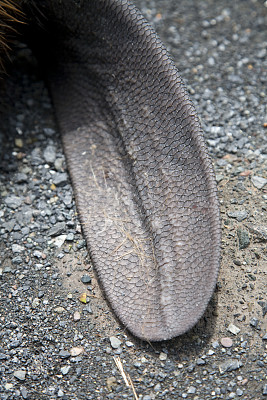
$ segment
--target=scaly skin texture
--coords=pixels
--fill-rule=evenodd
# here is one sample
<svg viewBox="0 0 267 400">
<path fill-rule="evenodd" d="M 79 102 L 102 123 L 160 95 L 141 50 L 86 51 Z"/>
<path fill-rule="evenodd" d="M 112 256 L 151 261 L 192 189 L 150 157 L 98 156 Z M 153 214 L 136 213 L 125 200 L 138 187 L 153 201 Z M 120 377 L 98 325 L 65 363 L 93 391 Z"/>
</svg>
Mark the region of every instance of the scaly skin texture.
<svg viewBox="0 0 267 400">
<path fill-rule="evenodd" d="M 34 35 L 37 39 L 35 47 L 49 82 L 75 193 L 84 233 L 93 263 L 106 296 L 117 316 L 133 334 L 145 340 L 156 341 L 169 339 L 188 331 L 202 316 L 214 290 L 219 266 L 220 248 L 220 233 L 219 210 L 213 169 L 206 150 L 198 117 L 175 67 L 154 31 L 134 6 L 124 0 L 64 0 L 38 1 L 39 15 L 45 17 Z M 31 1 L 25 9 L 26 13 L 37 12 Z"/>
</svg>

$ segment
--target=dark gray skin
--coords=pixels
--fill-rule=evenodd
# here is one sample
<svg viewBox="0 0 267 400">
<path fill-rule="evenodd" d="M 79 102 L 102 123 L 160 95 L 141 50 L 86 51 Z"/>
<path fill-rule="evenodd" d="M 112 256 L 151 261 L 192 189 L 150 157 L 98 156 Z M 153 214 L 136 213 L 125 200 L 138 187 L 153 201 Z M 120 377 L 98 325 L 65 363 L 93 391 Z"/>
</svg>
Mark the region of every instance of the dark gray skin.
<svg viewBox="0 0 267 400">
<path fill-rule="evenodd" d="M 136 8 L 125 0 L 38 1 L 38 11 L 31 1 L 27 14 L 38 14 L 34 35 L 37 39 L 35 46 L 49 83 L 75 193 L 77 205 L 92 261 L 108 301 L 121 322 L 137 337 L 151 341 L 166 340 L 182 334 L 194 326 L 204 312 L 214 290 L 219 267 L 220 249 L 220 230 L 219 209 L 213 168 L 206 149 L 198 117 L 179 75 L 157 35 Z"/>
</svg>

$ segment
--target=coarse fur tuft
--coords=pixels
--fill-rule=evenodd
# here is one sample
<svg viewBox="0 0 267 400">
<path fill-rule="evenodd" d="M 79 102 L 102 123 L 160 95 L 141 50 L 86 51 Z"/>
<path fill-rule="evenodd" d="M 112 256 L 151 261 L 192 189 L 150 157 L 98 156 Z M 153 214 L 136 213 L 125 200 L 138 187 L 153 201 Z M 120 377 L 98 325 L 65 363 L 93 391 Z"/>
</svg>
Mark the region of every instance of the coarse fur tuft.
<svg viewBox="0 0 267 400">
<path fill-rule="evenodd" d="M 17 31 L 17 24 L 23 23 L 23 19 L 24 15 L 21 9 L 21 2 L 13 0 L 0 0 L 0 71 L 3 72 L 4 70 L 4 60 L 8 57 L 10 49 L 11 44 Z"/>
</svg>

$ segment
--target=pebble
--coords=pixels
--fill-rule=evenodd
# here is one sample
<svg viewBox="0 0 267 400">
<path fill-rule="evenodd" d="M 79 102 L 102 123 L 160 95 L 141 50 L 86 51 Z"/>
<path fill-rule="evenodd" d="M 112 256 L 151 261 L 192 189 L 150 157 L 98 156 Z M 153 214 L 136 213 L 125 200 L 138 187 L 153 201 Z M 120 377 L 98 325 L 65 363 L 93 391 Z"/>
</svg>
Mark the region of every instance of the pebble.
<svg viewBox="0 0 267 400">
<path fill-rule="evenodd" d="M 57 172 L 53 177 L 53 183 L 58 187 L 65 186 L 68 182 L 68 177 L 67 173 L 61 173 Z"/>
<path fill-rule="evenodd" d="M 122 343 L 117 337 L 112 336 L 108 339 L 110 339 L 110 341 L 112 348 L 117 349 L 119 348 Z"/>
<path fill-rule="evenodd" d="M 14 377 L 21 381 L 24 381 L 26 376 L 26 371 L 24 370 L 16 370 L 14 373 Z"/>
<path fill-rule="evenodd" d="M 65 312 L 66 311 L 64 307 L 60 306 L 56 307 L 55 306 L 54 310 L 56 313 L 61 314 Z"/>
<path fill-rule="evenodd" d="M 243 211 L 236 211 L 230 212 L 230 210 L 227 214 L 230 218 L 234 218 L 237 219 L 238 222 L 240 222 L 244 220 L 248 217 L 248 212 L 245 210 L 241 210 Z"/>
<path fill-rule="evenodd" d="M 225 337 L 220 340 L 220 341 L 223 347 L 229 348 L 232 347 L 233 343 L 232 339 L 228 337 Z"/>
<path fill-rule="evenodd" d="M 24 173 L 17 173 L 14 180 L 16 184 L 17 182 L 18 184 L 27 182 L 28 178 L 26 174 Z"/>
<path fill-rule="evenodd" d="M 67 375 L 71 367 L 69 366 L 63 366 L 65 367 L 61 367 L 61 371 L 63 375 Z"/>
<path fill-rule="evenodd" d="M 66 237 L 66 240 L 69 241 L 73 241 L 74 239 L 74 234 L 73 233 L 69 233 Z"/>
<path fill-rule="evenodd" d="M 24 398 L 22 399 L 28 399 L 28 391 L 27 390 L 23 385 L 20 389 L 22 397 Z"/>
<path fill-rule="evenodd" d="M 85 284 L 91 283 L 91 277 L 88 275 L 83 275 L 81 279 L 81 281 Z"/>
<path fill-rule="evenodd" d="M 16 195 L 13 195 L 6 197 L 4 200 L 7 206 L 12 209 L 17 209 L 21 206 L 22 202 L 22 198 L 20 197 L 14 196 Z"/>
<path fill-rule="evenodd" d="M 70 354 L 72 357 L 76 357 L 80 355 L 84 352 L 84 348 L 80 346 L 76 347 L 72 347 L 70 350 Z"/>
<path fill-rule="evenodd" d="M 63 222 L 59 222 L 50 229 L 47 234 L 50 236 L 55 236 L 59 235 L 64 232 L 66 228 L 66 224 Z"/>
<path fill-rule="evenodd" d="M 117 385 L 117 381 L 115 377 L 111 376 L 113 377 L 108 377 L 106 381 L 107 383 L 107 387 L 109 391 L 112 391 L 115 386 Z"/>
<path fill-rule="evenodd" d="M 196 392 L 196 388 L 194 386 L 190 386 L 188 389 L 188 393 L 191 394 L 195 394 Z"/>
<path fill-rule="evenodd" d="M 31 302 L 33 303 L 31 304 L 33 309 L 37 308 L 40 304 L 40 300 L 37 298 L 33 298 L 35 299 Z"/>
<path fill-rule="evenodd" d="M 167 354 L 163 352 L 161 352 L 159 356 L 159 358 L 162 362 L 163 361 L 167 360 Z"/>
<path fill-rule="evenodd" d="M 5 389 L 8 390 L 12 389 L 13 386 L 15 386 L 11 383 L 6 383 L 5 385 Z"/>
<path fill-rule="evenodd" d="M 228 331 L 235 335 L 237 335 L 240 331 L 240 329 L 236 326 L 234 324 L 230 323 L 227 329 Z"/>
<path fill-rule="evenodd" d="M 13 244 L 12 247 L 12 252 L 15 253 L 21 253 L 26 249 L 22 246 L 17 244 Z"/>
<path fill-rule="evenodd" d="M 235 370 L 239 368 L 243 365 L 241 361 L 233 359 L 231 359 L 219 364 L 219 370 L 221 374 L 225 373 L 226 371 L 230 371 L 228 372 Z"/>
<path fill-rule="evenodd" d="M 248 247 L 250 243 L 249 231 L 248 233 L 248 231 L 238 227 L 237 234 L 239 241 L 239 249 L 244 249 Z"/>
<path fill-rule="evenodd" d="M 52 243 L 52 240 L 54 244 L 57 248 L 61 248 L 63 245 L 66 239 L 66 235 L 60 235 L 55 238 L 51 240 Z"/>
<path fill-rule="evenodd" d="M 59 353 L 59 356 L 63 359 L 69 358 L 71 356 L 70 352 L 69 352 L 65 350 L 61 350 Z"/>
<path fill-rule="evenodd" d="M 252 183 L 256 188 L 261 189 L 267 184 L 267 179 L 264 178 L 259 176 L 252 176 L 251 179 Z"/>
<path fill-rule="evenodd" d="M 55 146 L 51 145 L 48 145 L 45 149 L 43 153 L 44 160 L 48 163 L 51 164 L 55 162 L 56 158 L 56 150 Z"/>
<path fill-rule="evenodd" d="M 262 393 L 264 394 L 262 395 L 267 395 L 267 383 L 265 384 L 264 384 Z"/>
<path fill-rule="evenodd" d="M 255 328 L 257 328 L 258 324 L 259 324 L 259 320 L 257 318 L 253 317 L 252 319 L 251 317 L 250 324 L 251 326 Z"/>
<path fill-rule="evenodd" d="M 205 365 L 206 364 L 205 360 L 201 359 L 203 358 L 198 358 L 196 362 L 197 365 Z"/>
<path fill-rule="evenodd" d="M 80 312 L 76 311 L 75 310 L 73 317 L 74 321 L 76 322 L 80 320 L 81 319 L 81 315 Z"/>
<path fill-rule="evenodd" d="M 64 395 L 64 391 L 63 393 L 62 389 L 59 389 L 57 395 L 59 397 L 63 397 Z"/>
</svg>

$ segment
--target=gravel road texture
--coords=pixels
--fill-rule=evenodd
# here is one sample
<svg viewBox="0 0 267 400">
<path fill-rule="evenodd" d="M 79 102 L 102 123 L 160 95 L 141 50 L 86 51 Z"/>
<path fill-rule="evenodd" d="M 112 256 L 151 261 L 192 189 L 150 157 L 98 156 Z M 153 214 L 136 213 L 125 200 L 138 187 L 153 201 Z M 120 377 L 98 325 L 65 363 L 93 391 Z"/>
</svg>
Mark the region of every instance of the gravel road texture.
<svg viewBox="0 0 267 400">
<path fill-rule="evenodd" d="M 267 237 L 267 140 L 266 86 L 267 80 L 267 2 L 254 0 L 216 1 L 209 0 L 151 1 L 140 0 L 136 3 L 151 22 L 166 45 L 188 87 L 201 119 L 217 176 L 223 231 L 221 268 L 216 291 L 204 316 L 191 332 L 170 341 L 156 344 L 141 342 L 130 336 L 118 322 L 101 294 L 92 269 L 76 212 L 71 186 L 49 96 L 30 51 L 22 44 L 18 45 L 8 77 L 1 85 L 0 147 L 2 151 L 0 183 L 0 399 L 61 399 L 65 400 L 114 399 L 188 399 L 199 400 L 222 399 L 267 399 L 266 367 L 267 363 L 266 241 Z"/>
</svg>

